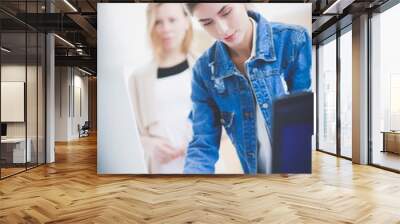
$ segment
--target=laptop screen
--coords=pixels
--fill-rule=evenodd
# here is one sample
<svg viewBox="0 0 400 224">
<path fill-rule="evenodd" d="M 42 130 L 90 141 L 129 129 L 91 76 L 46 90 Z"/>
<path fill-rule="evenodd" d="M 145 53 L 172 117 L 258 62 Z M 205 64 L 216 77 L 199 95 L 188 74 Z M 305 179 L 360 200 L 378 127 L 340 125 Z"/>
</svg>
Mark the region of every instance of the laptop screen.
<svg viewBox="0 0 400 224">
<path fill-rule="evenodd" d="M 273 162 L 272 173 L 311 173 L 311 163 L 313 124 L 313 93 L 309 92 L 302 93 L 286 96 L 274 102 L 273 111 Z"/>
</svg>

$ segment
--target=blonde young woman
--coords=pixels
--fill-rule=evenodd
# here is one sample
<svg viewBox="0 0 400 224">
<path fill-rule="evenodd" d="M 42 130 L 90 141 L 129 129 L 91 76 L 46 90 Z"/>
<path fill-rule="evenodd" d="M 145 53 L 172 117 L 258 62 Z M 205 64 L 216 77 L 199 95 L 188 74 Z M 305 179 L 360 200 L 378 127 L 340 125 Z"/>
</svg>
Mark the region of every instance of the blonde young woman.
<svg viewBox="0 0 400 224">
<path fill-rule="evenodd" d="M 154 57 L 152 61 L 137 71 L 134 76 L 134 84 L 136 117 L 140 133 L 143 146 L 149 166 L 150 173 L 182 173 L 187 145 L 191 138 L 191 124 L 188 117 L 191 109 L 191 102 L 190 98 L 191 88 L 191 67 L 193 60 L 189 52 L 193 33 L 192 26 L 189 14 L 183 4 L 159 3 L 150 3 L 147 10 L 148 34 Z"/>
</svg>

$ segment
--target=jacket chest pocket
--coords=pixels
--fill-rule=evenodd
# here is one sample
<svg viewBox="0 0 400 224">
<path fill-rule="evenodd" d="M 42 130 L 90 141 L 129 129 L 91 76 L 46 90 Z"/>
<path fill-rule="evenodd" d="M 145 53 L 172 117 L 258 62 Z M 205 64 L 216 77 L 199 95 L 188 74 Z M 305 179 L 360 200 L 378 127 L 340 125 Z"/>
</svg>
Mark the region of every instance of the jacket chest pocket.
<svg viewBox="0 0 400 224">
<path fill-rule="evenodd" d="M 255 91 L 260 91 L 262 92 L 264 96 L 268 95 L 273 98 L 288 94 L 288 90 L 287 83 L 284 77 L 284 74 L 279 71 L 280 70 L 274 69 L 275 70 L 263 71 L 255 71 L 256 75 L 254 81 L 253 79 Z"/>
<path fill-rule="evenodd" d="M 223 97 L 229 95 L 233 94 L 236 92 L 237 86 L 237 81 L 238 81 L 234 74 L 230 74 L 225 76 L 211 79 L 211 82 L 209 83 L 210 87 L 215 94 L 215 95 Z"/>
<path fill-rule="evenodd" d="M 229 76 L 231 77 L 219 78 L 218 78 L 210 82 L 210 90 L 212 93 L 214 99 L 218 106 L 221 112 L 222 111 L 231 111 L 238 99 L 238 84 L 235 78 L 237 77 Z"/>
</svg>

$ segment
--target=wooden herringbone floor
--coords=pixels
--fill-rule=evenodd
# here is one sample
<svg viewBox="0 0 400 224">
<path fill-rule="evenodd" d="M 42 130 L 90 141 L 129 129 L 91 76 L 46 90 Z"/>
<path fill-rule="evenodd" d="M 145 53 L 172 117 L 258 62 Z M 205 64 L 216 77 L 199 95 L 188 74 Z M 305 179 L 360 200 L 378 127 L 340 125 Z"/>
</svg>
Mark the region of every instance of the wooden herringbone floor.
<svg viewBox="0 0 400 224">
<path fill-rule="evenodd" d="M 90 137 L 79 141 L 57 145 L 56 155 L 57 163 L 40 167 L 4 180 L 0 181 L 0 223 L 185 223 L 374 223 L 400 223 L 400 175 L 368 166 L 352 165 L 350 161 L 336 158 L 316 151 L 313 155 L 313 175 L 294 175 L 287 178 L 279 176 L 212 176 L 202 177 L 194 176 L 188 177 L 166 176 L 97 176 L 96 171 L 96 138 Z"/>
</svg>

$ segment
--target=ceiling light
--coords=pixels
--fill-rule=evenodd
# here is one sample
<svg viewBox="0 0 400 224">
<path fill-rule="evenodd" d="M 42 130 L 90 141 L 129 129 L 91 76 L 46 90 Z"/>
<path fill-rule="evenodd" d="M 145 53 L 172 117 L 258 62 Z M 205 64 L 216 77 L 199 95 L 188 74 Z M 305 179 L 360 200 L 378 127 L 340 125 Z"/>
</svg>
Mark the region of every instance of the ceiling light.
<svg viewBox="0 0 400 224">
<path fill-rule="evenodd" d="M 69 0 L 64 0 L 64 1 L 74 12 L 78 12 L 78 10 L 69 2 L 67 1 Z"/>
<path fill-rule="evenodd" d="M 4 47 L 1 47 L 1 51 L 3 51 L 7 53 L 10 53 L 12 51 Z"/>
<path fill-rule="evenodd" d="M 89 72 L 78 67 L 78 71 L 79 70 L 84 73 L 90 76 L 91 76 L 93 75 Z"/>
<path fill-rule="evenodd" d="M 56 34 L 53 35 L 65 43 L 73 48 L 75 48 L 75 45 L 74 45 L 70 42 L 60 36 Z"/>
<path fill-rule="evenodd" d="M 344 9 L 346 8 L 354 2 L 356 0 L 337 0 L 325 10 L 324 11 L 322 14 L 342 14 Z"/>
</svg>

